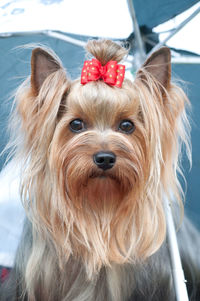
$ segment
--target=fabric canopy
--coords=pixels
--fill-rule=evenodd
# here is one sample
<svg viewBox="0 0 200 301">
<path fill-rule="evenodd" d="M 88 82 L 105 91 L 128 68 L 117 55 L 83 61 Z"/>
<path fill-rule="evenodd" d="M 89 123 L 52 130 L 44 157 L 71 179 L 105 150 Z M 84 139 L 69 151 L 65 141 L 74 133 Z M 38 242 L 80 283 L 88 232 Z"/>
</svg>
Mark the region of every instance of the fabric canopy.
<svg viewBox="0 0 200 301">
<path fill-rule="evenodd" d="M 133 0 L 133 2 L 139 26 L 145 26 L 149 28 L 153 28 L 160 24 L 161 24 L 170 19 L 183 12 L 198 2 L 200 1 L 198 0 L 144 0 Z"/>
</svg>

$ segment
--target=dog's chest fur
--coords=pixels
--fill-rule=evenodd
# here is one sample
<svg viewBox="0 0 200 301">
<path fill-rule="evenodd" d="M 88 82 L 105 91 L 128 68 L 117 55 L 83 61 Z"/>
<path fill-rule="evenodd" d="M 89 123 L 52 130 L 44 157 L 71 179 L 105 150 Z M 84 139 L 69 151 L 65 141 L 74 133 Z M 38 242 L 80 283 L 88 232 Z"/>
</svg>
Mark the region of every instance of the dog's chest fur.
<svg viewBox="0 0 200 301">
<path fill-rule="evenodd" d="M 159 300 L 166 301 L 171 301 L 175 300 L 173 285 L 171 274 L 171 268 L 168 251 L 166 244 L 164 243 L 160 250 L 153 255 L 144 263 L 118 265 L 113 263 L 110 267 L 103 267 L 97 275 L 92 280 L 88 280 L 86 274 L 84 265 L 78 260 L 72 256 L 67 262 L 65 266 L 60 270 L 58 263 L 55 259 L 56 255 L 53 245 L 49 245 L 41 241 L 40 244 L 44 244 L 43 265 L 38 272 L 39 278 L 35 289 L 37 301 L 89 301 L 140 301 L 144 300 L 153 301 Z M 30 252 L 32 237 L 32 230 L 31 223 L 26 220 L 21 242 L 22 245 L 29 240 L 29 242 L 23 250 L 19 245 L 16 261 L 20 262 L 19 258 L 26 258 Z M 22 270 L 24 266 L 17 266 L 15 270 Z M 7 299 L 5 300 L 13 301 L 17 299 Z M 51 253 L 51 258 L 47 255 Z"/>
</svg>

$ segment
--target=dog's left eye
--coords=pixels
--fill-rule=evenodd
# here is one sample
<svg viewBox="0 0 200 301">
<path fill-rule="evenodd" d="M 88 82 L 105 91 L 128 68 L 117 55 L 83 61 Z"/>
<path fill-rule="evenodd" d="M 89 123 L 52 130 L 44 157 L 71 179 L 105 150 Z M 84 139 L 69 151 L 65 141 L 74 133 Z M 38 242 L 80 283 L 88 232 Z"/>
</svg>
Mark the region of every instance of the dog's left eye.
<svg viewBox="0 0 200 301">
<path fill-rule="evenodd" d="M 71 131 L 76 132 L 80 132 L 86 128 L 85 124 L 84 124 L 83 120 L 79 119 L 75 119 L 74 121 L 73 119 L 70 123 L 70 127 Z"/>
<path fill-rule="evenodd" d="M 129 120 L 122 120 L 119 125 L 119 130 L 125 133 L 130 134 L 135 130 L 135 126 L 133 122 Z"/>
</svg>

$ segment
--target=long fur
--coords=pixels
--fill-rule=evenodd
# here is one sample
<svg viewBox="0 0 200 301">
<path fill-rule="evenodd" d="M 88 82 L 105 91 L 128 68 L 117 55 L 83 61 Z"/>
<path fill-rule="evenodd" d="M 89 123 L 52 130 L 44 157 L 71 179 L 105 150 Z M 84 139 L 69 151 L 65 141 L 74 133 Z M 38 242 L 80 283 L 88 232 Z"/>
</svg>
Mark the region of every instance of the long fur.
<svg viewBox="0 0 200 301">
<path fill-rule="evenodd" d="M 44 79 L 35 80 L 35 62 L 32 58 L 32 67 L 31 84 L 28 80 L 19 90 L 16 96 L 16 110 L 12 122 L 17 129 L 17 139 L 11 139 L 14 143 L 14 157 L 18 157 L 23 163 L 21 191 L 22 201 L 27 213 L 27 218 L 20 246 L 17 253 L 15 266 L 8 282 L 3 285 L 1 300 L 56 301 L 64 301 L 75 300 L 79 301 L 94 300 L 120 301 L 131 300 L 175 300 L 169 255 L 166 243 L 166 224 L 163 206 L 163 195 L 174 196 L 179 204 L 179 219 L 183 211 L 182 201 L 183 195 L 177 174 L 180 170 L 179 156 L 184 143 L 190 159 L 189 125 L 185 111 L 189 102 L 181 89 L 170 82 L 169 73 L 169 69 L 161 72 L 161 76 L 167 77 L 163 85 L 154 73 L 149 71 L 145 65 L 140 69 L 134 82 L 125 79 L 121 89 L 108 86 L 102 81 L 91 82 L 82 86 L 79 79 L 72 82 L 68 79 L 60 62 L 50 53 L 51 63 L 55 69 Z M 183 258 L 194 284 L 190 284 L 190 294 L 194 294 L 192 286 L 197 289 L 199 280 L 200 262 L 195 254 L 200 246 L 198 233 L 186 219 L 179 234 L 180 246 L 182 242 Z M 122 47 L 110 41 L 89 41 L 87 48 L 104 66 L 110 59 L 120 61 L 126 53 Z M 92 158 L 93 154 L 101 150 L 109 150 L 116 154 L 117 161 L 114 167 L 105 173 L 95 166 Z M 87 124 L 87 129 L 75 135 L 69 128 L 70 121 L 77 118 L 83 119 Z M 131 134 L 124 134 L 118 130 L 119 121 L 130 119 L 135 124 L 135 131 Z M 191 239 L 190 231 L 195 236 L 196 244 L 193 251 L 189 246 Z M 183 242 L 184 236 L 188 240 Z"/>
</svg>

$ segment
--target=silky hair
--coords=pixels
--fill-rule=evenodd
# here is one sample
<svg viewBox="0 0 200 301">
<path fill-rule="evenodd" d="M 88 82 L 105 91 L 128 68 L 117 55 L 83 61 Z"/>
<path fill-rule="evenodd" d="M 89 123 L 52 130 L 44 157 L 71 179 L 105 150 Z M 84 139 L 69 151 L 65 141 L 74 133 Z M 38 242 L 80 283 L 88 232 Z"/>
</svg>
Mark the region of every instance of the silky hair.
<svg viewBox="0 0 200 301">
<path fill-rule="evenodd" d="M 23 267 L 24 273 L 24 293 L 28 292 L 29 300 L 34 301 L 38 287 L 43 284 L 43 292 L 44 300 L 52 300 L 49 290 L 53 284 L 55 276 L 62 280 L 62 273 L 67 263 L 74 258 L 83 266 L 80 273 L 90 281 L 94 281 L 103 268 L 111 269 L 112 265 L 128 264 L 138 264 L 154 254 L 161 247 L 166 236 L 166 224 L 163 206 L 163 194 L 167 195 L 172 204 L 174 199 L 178 200 L 179 207 L 183 210 L 182 204 L 183 194 L 178 176 L 181 171 L 180 154 L 184 143 L 190 159 L 189 124 L 184 108 L 190 104 L 182 89 L 169 81 L 165 87 L 144 65 L 138 72 L 134 83 L 125 78 L 122 88 L 110 87 L 102 81 L 91 82 L 84 86 L 80 84 L 80 80 L 71 81 L 66 77 L 66 73 L 59 62 L 54 71 L 46 77 L 38 91 L 34 90 L 30 78 L 21 86 L 16 96 L 16 110 L 13 124 L 16 129 L 13 135 L 14 157 L 21 158 L 22 164 L 21 193 L 22 201 L 32 225 L 31 229 L 33 237 L 30 252 Z M 85 48 L 104 65 L 111 60 L 121 61 L 128 52 L 121 46 L 110 41 L 89 41 Z M 117 162 L 114 173 L 110 172 L 110 177 L 101 185 L 96 177 L 98 173 L 89 157 L 103 147 L 117 154 Z M 85 118 L 90 126 L 82 133 L 74 135 L 69 129 L 70 121 L 74 118 Z M 125 135 L 115 128 L 119 119 L 132 119 L 136 130 L 130 135 Z M 56 283 L 58 297 L 67 289 L 67 284 Z M 111 285 L 113 293 L 116 289 Z"/>
</svg>

